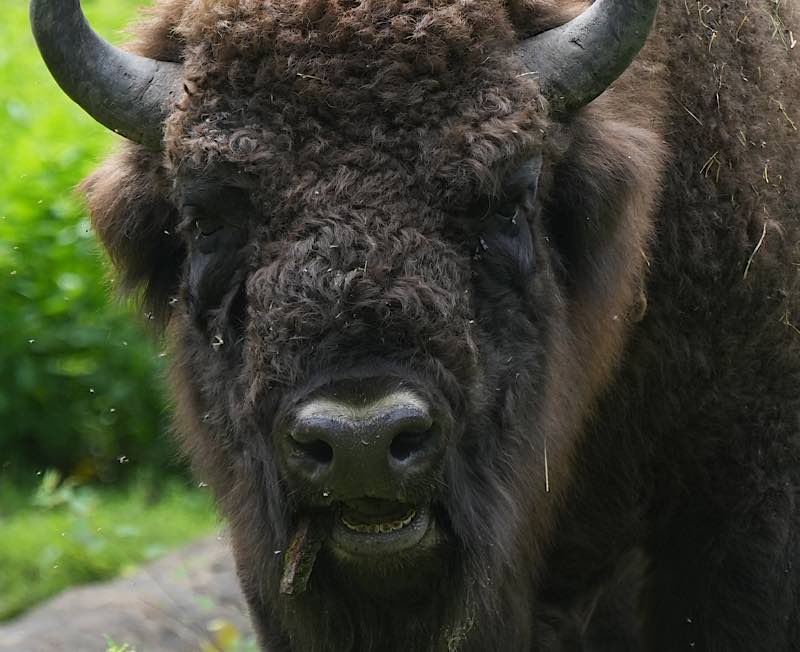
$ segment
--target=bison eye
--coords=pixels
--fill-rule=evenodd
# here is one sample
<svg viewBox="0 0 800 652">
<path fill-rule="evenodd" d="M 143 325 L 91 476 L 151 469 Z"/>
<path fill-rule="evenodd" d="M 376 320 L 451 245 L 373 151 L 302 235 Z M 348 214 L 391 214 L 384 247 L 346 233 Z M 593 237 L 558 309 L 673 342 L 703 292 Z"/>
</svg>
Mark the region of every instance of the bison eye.
<svg viewBox="0 0 800 652">
<path fill-rule="evenodd" d="M 537 193 L 539 177 L 541 170 L 541 157 L 537 155 L 527 160 L 519 166 L 507 177 L 503 191 L 492 203 L 492 212 L 501 224 L 516 226 L 518 218 L 521 213 L 530 209 Z"/>
<path fill-rule="evenodd" d="M 210 236 L 219 231 L 224 226 L 218 220 L 206 218 L 206 217 L 195 218 L 194 223 L 195 229 L 198 237 Z"/>
<path fill-rule="evenodd" d="M 189 239 L 193 240 L 200 252 L 211 253 L 221 248 L 231 248 L 239 245 L 246 231 L 246 225 L 252 209 L 248 194 L 240 188 L 207 181 L 198 181 L 183 188 L 181 192 L 181 202 L 180 209 L 183 217 L 181 229 Z"/>
<path fill-rule="evenodd" d="M 500 218 L 515 223 L 520 211 L 520 207 L 518 202 L 504 202 L 495 208 L 495 214 Z"/>
<path fill-rule="evenodd" d="M 217 216 L 209 214 L 206 210 L 198 206 L 191 205 L 183 206 L 184 224 L 191 229 L 194 235 L 198 239 L 215 234 L 225 226 L 225 221 Z"/>
</svg>

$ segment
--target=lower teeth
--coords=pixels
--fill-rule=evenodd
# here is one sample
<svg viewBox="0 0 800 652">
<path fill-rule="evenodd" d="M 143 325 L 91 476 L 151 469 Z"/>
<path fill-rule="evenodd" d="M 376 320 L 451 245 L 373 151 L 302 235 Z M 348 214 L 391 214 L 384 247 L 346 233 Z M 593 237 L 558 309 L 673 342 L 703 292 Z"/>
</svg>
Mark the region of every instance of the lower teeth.
<svg viewBox="0 0 800 652">
<path fill-rule="evenodd" d="M 359 533 L 370 534 L 384 534 L 399 530 L 409 525 L 413 520 L 416 515 L 416 511 L 412 509 L 401 519 L 389 522 L 376 524 L 353 523 L 348 521 L 343 515 L 341 519 L 345 526 L 349 529 Z"/>
</svg>

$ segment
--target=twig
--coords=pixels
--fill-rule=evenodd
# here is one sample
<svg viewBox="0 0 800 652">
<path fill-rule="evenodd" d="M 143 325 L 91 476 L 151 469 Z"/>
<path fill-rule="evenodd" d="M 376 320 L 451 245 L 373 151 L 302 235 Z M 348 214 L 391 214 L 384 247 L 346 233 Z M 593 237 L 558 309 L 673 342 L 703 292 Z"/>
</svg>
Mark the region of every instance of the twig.
<svg viewBox="0 0 800 652">
<path fill-rule="evenodd" d="M 720 164 L 717 158 L 716 158 L 719 151 L 715 151 L 709 159 L 705 162 L 700 171 L 700 175 L 707 178 L 710 171 L 711 166 L 716 163 L 719 171 Z"/>
<path fill-rule="evenodd" d="M 545 483 L 546 493 L 550 492 L 549 472 L 547 440 L 545 436 L 544 445 L 544 457 L 545 479 Z"/>
<path fill-rule="evenodd" d="M 750 268 L 755 256 L 761 247 L 764 241 L 767 229 L 767 222 L 765 219 L 761 236 L 756 245 L 747 262 L 746 267 L 744 271 L 743 279 L 746 279 Z"/>
<path fill-rule="evenodd" d="M 745 24 L 749 21 L 749 17 L 746 13 L 742 19 L 736 31 L 735 36 L 735 42 L 737 43 L 741 42 L 739 38 L 740 33 Z"/>
<path fill-rule="evenodd" d="M 682 103 L 676 98 L 675 98 L 678 103 L 696 122 L 702 126 L 703 126 L 704 123 L 693 113 Z"/>
<path fill-rule="evenodd" d="M 796 332 L 796 333 L 800 334 L 800 328 L 794 325 L 790 320 L 789 314 L 789 310 L 787 309 L 784 314 L 780 321 L 784 325 L 790 328 Z"/>
<path fill-rule="evenodd" d="M 783 103 L 771 96 L 770 96 L 769 100 L 777 105 L 779 110 L 784 116 L 794 131 L 797 131 L 798 129 L 794 121 L 790 117 L 786 111 Z"/>
</svg>

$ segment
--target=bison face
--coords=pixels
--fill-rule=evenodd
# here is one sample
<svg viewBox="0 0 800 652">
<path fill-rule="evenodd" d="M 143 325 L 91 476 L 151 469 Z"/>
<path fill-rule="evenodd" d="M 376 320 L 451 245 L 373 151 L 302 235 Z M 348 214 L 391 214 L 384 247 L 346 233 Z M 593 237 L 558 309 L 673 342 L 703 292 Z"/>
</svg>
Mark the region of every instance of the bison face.
<svg viewBox="0 0 800 652">
<path fill-rule="evenodd" d="M 247 500 L 245 531 L 260 510 L 266 523 L 280 523 L 268 557 L 276 574 L 290 562 L 273 550 L 288 550 L 299 525 L 308 520 L 322 548 L 311 583 L 331 565 L 348 581 L 358 577 L 369 592 L 390 593 L 438 574 L 481 540 L 496 542 L 497 520 L 509 517 L 502 494 L 487 499 L 504 455 L 527 455 L 544 445 L 535 417 L 546 385 L 545 357 L 550 331 L 559 315 L 552 251 L 548 251 L 537 199 L 540 160 L 537 154 L 510 169 L 495 195 L 475 197 L 459 210 L 421 201 L 393 178 L 384 186 L 369 176 L 357 177 L 343 199 L 330 190 L 343 183 L 340 170 L 333 178 L 319 177 L 313 200 L 292 211 L 280 211 L 247 180 L 180 178 L 176 193 L 187 256 L 182 290 L 181 385 L 192 388 L 185 411 L 202 419 L 190 429 L 203 434 L 215 467 L 256 466 L 256 474 L 241 470 L 221 485 L 247 484 L 240 499 Z M 511 441 L 520 410 L 532 417 L 525 440 Z M 479 541 L 461 542 L 465 532 Z"/>
<path fill-rule="evenodd" d="M 144 49 L 161 60 L 133 57 L 102 42 L 83 22 L 78 3 L 34 0 L 31 10 L 40 47 L 59 82 L 98 119 L 136 142 L 85 183 L 95 226 L 130 287 L 144 287 L 145 299 L 168 326 L 175 347 L 174 384 L 183 442 L 199 476 L 213 487 L 230 525 L 242 585 L 265 645 L 275 650 L 495 650 L 499 631 L 508 650 L 532 649 L 535 584 L 558 502 L 570 480 L 569 459 L 594 400 L 615 365 L 638 291 L 660 158 L 657 136 L 600 100 L 577 115 L 567 115 L 598 95 L 631 61 L 648 29 L 656 1 L 601 2 L 562 27 L 519 43 L 507 9 L 506 2 L 166 2 L 146 31 Z M 80 67 L 68 62 L 73 49 L 63 34 L 75 30 L 80 35 Z M 518 32 L 540 32 L 549 21 L 538 15 Z"/>
<path fill-rule="evenodd" d="M 558 442 L 552 442 L 548 461 L 542 412 L 550 381 L 554 339 L 566 327 L 557 249 L 550 244 L 539 191 L 542 161 L 538 150 L 499 163 L 493 189 L 459 190 L 463 199 L 426 193 L 416 176 L 354 173 L 349 168 L 315 174 L 298 200 L 295 187 L 273 186 L 264 177 L 229 168 L 177 170 L 168 195 L 177 227 L 165 240 L 179 238 L 184 255 L 178 285 L 171 296 L 171 327 L 176 343 L 175 383 L 185 441 L 200 477 L 215 488 L 229 522 L 245 591 L 265 632 L 287 631 L 311 645 L 309 622 L 323 621 L 345 640 L 367 626 L 411 616 L 462 628 L 481 600 L 500 601 L 490 590 L 493 577 L 513 579 L 510 560 L 536 551 L 534 529 L 547 529 L 547 472 L 557 478 Z M 446 598 L 464 590 L 475 593 L 468 606 Z M 402 640 L 419 641 L 432 624 Z"/>
<path fill-rule="evenodd" d="M 182 216 L 180 229 L 187 253 L 174 328 L 179 335 L 176 377 L 189 445 L 202 477 L 217 488 L 230 521 L 239 563 L 259 612 L 289 622 L 296 637 L 307 627 L 297 613 L 339 614 L 331 625 L 354 627 L 353 603 L 364 603 L 357 611 L 373 611 L 372 599 L 404 604 L 403 612 L 392 606 L 391 615 L 435 608 L 440 621 L 451 619 L 449 601 L 427 604 L 426 595 L 457 593 L 463 583 L 472 591 L 512 570 L 503 564 L 536 551 L 534 528 L 546 530 L 549 512 L 547 490 L 549 466 L 543 408 L 557 359 L 553 345 L 567 325 L 557 271 L 559 252 L 551 246 L 537 193 L 542 159 L 536 151 L 503 167 L 494 193 L 476 192 L 457 206 L 420 193 L 416 181 L 339 169 L 331 176 L 319 174 L 297 207 L 266 189 L 262 177 L 189 175 L 177 178 L 174 202 Z M 551 459 L 558 460 L 560 444 L 552 442 Z M 350 607 L 339 615 L 343 595 Z"/>
</svg>

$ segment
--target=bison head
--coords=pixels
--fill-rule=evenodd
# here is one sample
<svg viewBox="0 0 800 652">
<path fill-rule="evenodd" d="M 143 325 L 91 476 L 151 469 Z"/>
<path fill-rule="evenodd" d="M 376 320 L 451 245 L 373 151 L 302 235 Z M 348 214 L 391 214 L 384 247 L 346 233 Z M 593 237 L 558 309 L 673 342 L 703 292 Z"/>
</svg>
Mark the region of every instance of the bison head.
<svg viewBox="0 0 800 652">
<path fill-rule="evenodd" d="M 32 15 L 39 46 L 59 83 L 98 120 L 134 141 L 85 183 L 96 228 L 130 287 L 143 287 L 145 300 L 168 326 L 175 349 L 174 382 L 183 442 L 200 476 L 212 485 L 230 525 L 242 585 L 264 644 L 275 650 L 412 650 L 495 649 L 499 630 L 506 650 L 532 646 L 536 578 L 562 493 L 572 480 L 570 457 L 595 398 L 614 367 L 637 299 L 659 162 L 656 128 L 606 96 L 582 109 L 622 73 L 641 46 L 654 16 L 655 1 L 599 1 L 583 14 L 575 3 L 308 0 L 259 2 L 167 0 L 144 26 L 137 56 L 108 46 L 86 26 L 77 0 L 33 1 Z"/>
</svg>

